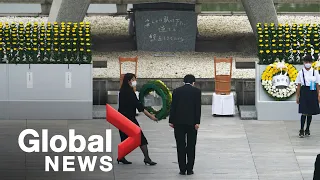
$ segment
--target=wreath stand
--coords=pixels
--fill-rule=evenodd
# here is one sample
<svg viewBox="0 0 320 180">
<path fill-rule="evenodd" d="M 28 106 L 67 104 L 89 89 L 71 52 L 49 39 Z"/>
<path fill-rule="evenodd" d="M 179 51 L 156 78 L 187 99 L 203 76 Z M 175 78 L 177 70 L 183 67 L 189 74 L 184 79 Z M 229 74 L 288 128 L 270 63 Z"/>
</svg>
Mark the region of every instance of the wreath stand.
<svg viewBox="0 0 320 180">
<path fill-rule="evenodd" d="M 284 101 L 277 101 L 269 96 L 265 91 L 262 86 L 261 82 L 261 78 L 262 74 L 268 65 L 260 65 L 256 62 L 256 68 L 255 91 L 255 104 L 257 112 L 257 120 L 282 120 L 280 121 L 289 120 L 300 120 L 301 113 L 300 115 L 298 112 L 298 105 L 296 102 L 296 94 L 295 94 L 288 99 Z M 303 65 L 293 65 L 295 66 L 297 70 L 301 70 L 303 67 Z M 315 115 L 314 117 L 313 115 L 313 120 L 320 120 L 320 115 Z"/>
<path fill-rule="evenodd" d="M 213 93 L 212 102 L 212 115 L 234 115 L 235 113 L 235 108 L 234 95 L 231 91 L 231 86 L 232 68 L 232 64 L 233 60 L 232 57 L 220 58 L 218 58 L 214 57 L 214 65 L 215 85 L 215 92 Z M 226 63 L 230 65 L 229 71 L 230 70 L 229 74 L 225 75 L 217 75 L 217 64 L 220 63 Z"/>
<path fill-rule="evenodd" d="M 123 82 L 124 76 L 126 74 L 121 73 L 123 72 L 122 69 L 122 64 L 128 62 L 135 63 L 135 68 L 134 73 L 137 77 L 137 68 L 138 58 L 137 56 L 135 57 L 119 57 L 120 73 L 120 87 L 121 87 Z M 139 94 L 136 90 L 136 87 L 133 88 L 138 99 L 139 99 Z M 118 93 L 118 105 L 119 103 L 119 91 Z M 139 112 L 140 111 L 136 110 L 137 114 L 139 114 Z"/>
</svg>

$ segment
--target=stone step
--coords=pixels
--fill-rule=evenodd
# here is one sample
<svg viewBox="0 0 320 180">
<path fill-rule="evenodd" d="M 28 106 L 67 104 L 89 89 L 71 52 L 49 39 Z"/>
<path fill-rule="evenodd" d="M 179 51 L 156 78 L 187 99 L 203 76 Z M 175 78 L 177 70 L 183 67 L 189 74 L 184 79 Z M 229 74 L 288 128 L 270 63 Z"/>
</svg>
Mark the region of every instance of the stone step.
<svg viewBox="0 0 320 180">
<path fill-rule="evenodd" d="M 172 90 L 179 87 L 183 85 L 183 79 L 179 79 L 173 78 L 172 79 L 168 78 L 150 79 L 144 78 L 139 78 L 138 76 L 137 90 L 141 90 L 142 86 L 153 80 L 160 80 L 171 90 Z M 204 92 L 210 92 L 215 90 L 215 83 L 214 78 L 200 78 L 196 80 L 195 87 L 199 88 L 200 89 Z M 108 91 L 118 91 L 120 86 L 120 82 L 119 78 L 108 78 L 107 80 L 107 84 L 105 84 L 106 87 Z M 237 84 L 238 84 L 244 81 L 243 79 L 232 79 L 231 82 L 231 91 L 235 91 L 236 89 Z M 94 86 L 98 84 L 95 83 L 98 83 L 99 79 L 94 80 Z M 253 78 L 251 81 L 254 82 Z"/>
<path fill-rule="evenodd" d="M 212 98 L 213 92 L 202 92 L 202 105 L 212 105 Z M 118 91 L 108 91 L 107 103 L 110 104 L 117 104 L 118 98 Z M 234 95 L 235 102 L 235 106 L 237 103 L 237 97 L 236 92 L 233 91 Z"/>
<path fill-rule="evenodd" d="M 255 79 L 232 79 L 231 84 L 231 91 L 237 93 L 236 99 L 237 101 L 237 105 L 255 105 Z M 120 86 L 119 83 L 119 79 L 110 78 L 106 79 L 102 78 L 94 78 L 93 83 L 93 105 L 105 105 L 108 101 L 108 91 L 118 91 Z M 203 92 L 214 92 L 214 79 L 198 79 L 195 86 Z M 161 79 L 167 86 L 171 90 L 178 88 L 182 85 L 183 79 Z M 142 86 L 152 79 L 143 79 L 139 78 L 138 81 L 137 90 L 139 91 L 142 87 Z M 115 102 L 111 96 L 109 102 Z M 151 80 L 156 80 L 155 78 Z M 210 102 L 209 104 L 211 104 L 211 100 Z"/>
<path fill-rule="evenodd" d="M 240 119 L 243 120 L 257 120 L 257 114 L 256 107 L 253 105 L 240 105 L 239 108 Z"/>
</svg>

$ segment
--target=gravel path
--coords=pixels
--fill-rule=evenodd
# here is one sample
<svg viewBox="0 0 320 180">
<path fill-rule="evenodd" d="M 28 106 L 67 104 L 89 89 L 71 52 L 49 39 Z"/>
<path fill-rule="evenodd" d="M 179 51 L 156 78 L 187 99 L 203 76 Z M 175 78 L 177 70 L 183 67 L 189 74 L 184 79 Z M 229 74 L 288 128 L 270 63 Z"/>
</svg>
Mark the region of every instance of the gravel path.
<svg viewBox="0 0 320 180">
<path fill-rule="evenodd" d="M 131 57 L 138 56 L 138 77 L 143 78 L 181 78 L 190 73 L 195 75 L 197 79 L 198 78 L 214 78 L 214 56 L 221 57 L 227 57 L 225 56 L 219 56 L 215 53 L 179 53 L 171 54 L 161 53 L 164 56 L 160 56 L 159 57 L 160 53 L 142 52 L 125 52 L 121 53 L 110 53 L 107 55 L 96 57 L 95 56 L 95 60 L 106 61 L 107 63 L 107 68 L 99 69 L 94 69 L 94 77 L 99 78 L 119 78 L 119 65 L 118 58 L 119 56 L 126 57 Z M 235 63 L 233 63 L 232 72 L 232 78 L 255 78 L 255 69 L 235 69 Z M 222 64 L 219 63 L 217 67 L 217 74 L 228 74 L 230 71 L 229 65 Z M 129 72 L 134 72 L 135 64 L 129 62 L 124 64 L 122 70 L 124 73 Z M 252 59 L 253 62 L 256 59 Z"/>
</svg>

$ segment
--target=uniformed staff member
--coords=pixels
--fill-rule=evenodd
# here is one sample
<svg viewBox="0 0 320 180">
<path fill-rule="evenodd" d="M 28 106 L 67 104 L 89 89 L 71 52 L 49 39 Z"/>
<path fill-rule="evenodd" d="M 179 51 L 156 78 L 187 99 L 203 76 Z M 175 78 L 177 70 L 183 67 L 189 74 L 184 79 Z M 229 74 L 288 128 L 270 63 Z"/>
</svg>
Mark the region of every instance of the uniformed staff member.
<svg viewBox="0 0 320 180">
<path fill-rule="evenodd" d="M 297 104 L 299 104 L 299 112 L 301 115 L 301 128 L 299 132 L 299 136 L 302 137 L 306 136 L 310 136 L 310 126 L 312 119 L 312 115 L 315 115 L 320 114 L 319 101 L 320 101 L 319 90 L 319 84 L 320 80 L 318 71 L 314 70 L 311 66 L 313 61 L 312 56 L 308 55 L 306 55 L 303 60 L 304 62 L 304 69 L 300 70 L 296 79 L 297 88 L 296 99 Z M 307 120 L 307 126 L 305 130 L 304 129 L 306 118 Z"/>
</svg>

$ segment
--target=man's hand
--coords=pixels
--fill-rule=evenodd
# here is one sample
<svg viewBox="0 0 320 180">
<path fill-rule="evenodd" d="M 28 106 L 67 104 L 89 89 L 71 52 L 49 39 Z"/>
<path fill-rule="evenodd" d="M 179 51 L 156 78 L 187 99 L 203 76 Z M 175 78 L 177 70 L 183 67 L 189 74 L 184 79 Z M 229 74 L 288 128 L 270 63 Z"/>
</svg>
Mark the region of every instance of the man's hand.
<svg viewBox="0 0 320 180">
<path fill-rule="evenodd" d="M 173 128 L 174 128 L 174 125 L 170 123 L 169 122 L 169 126 Z"/>
<path fill-rule="evenodd" d="M 300 104 L 298 96 L 296 99 L 296 103 L 299 104 Z M 318 98 L 319 100 L 319 95 Z"/>
<path fill-rule="evenodd" d="M 196 124 L 195 127 L 196 130 L 198 130 L 200 125 L 198 124 Z"/>
<path fill-rule="evenodd" d="M 320 104 L 320 94 L 318 97 L 318 101 Z"/>
</svg>

